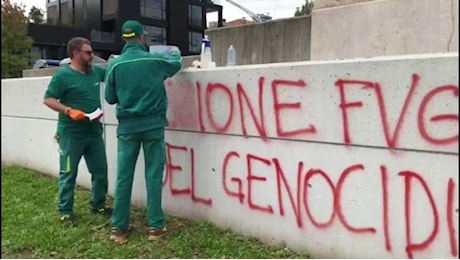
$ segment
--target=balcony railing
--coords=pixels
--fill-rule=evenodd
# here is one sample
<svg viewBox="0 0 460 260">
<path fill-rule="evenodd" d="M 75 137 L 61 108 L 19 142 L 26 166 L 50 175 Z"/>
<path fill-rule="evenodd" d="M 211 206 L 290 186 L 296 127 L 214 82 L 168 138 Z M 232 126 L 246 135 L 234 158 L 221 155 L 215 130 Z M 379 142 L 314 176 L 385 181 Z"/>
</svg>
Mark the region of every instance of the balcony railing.
<svg viewBox="0 0 460 260">
<path fill-rule="evenodd" d="M 54 18 L 47 18 L 46 21 L 46 23 L 52 25 L 56 25 L 58 21 L 58 19 Z"/>
<path fill-rule="evenodd" d="M 92 30 L 94 31 L 91 31 L 91 41 L 95 42 L 114 43 L 115 41 L 115 35 L 114 33 L 104 32 L 96 30 Z"/>
</svg>

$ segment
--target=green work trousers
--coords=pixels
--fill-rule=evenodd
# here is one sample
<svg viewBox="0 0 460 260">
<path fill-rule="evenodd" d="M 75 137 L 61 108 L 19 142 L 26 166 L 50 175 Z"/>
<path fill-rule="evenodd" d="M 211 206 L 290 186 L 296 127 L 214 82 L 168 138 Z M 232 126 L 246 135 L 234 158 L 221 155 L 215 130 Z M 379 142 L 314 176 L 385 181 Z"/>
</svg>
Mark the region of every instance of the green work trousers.
<svg viewBox="0 0 460 260">
<path fill-rule="evenodd" d="M 105 147 L 102 136 L 86 137 L 71 137 L 64 135 L 59 137 L 60 157 L 59 192 L 59 200 L 58 209 L 61 215 L 71 214 L 73 212 L 74 198 L 74 194 L 79 163 L 82 156 L 84 157 L 88 170 L 91 174 L 92 187 L 91 191 L 90 208 L 95 209 L 105 207 L 106 197 L 108 185 L 107 172 L 107 162 L 106 158 Z"/>
<path fill-rule="evenodd" d="M 118 153 L 117 176 L 112 218 L 112 227 L 125 230 L 129 227 L 131 197 L 135 168 L 141 145 L 143 149 L 145 165 L 145 178 L 147 194 L 147 217 L 149 227 L 160 228 L 164 228 L 164 214 L 162 208 L 162 184 L 165 159 L 165 151 L 164 128 L 160 128 L 132 134 L 124 134 L 118 135 Z"/>
</svg>

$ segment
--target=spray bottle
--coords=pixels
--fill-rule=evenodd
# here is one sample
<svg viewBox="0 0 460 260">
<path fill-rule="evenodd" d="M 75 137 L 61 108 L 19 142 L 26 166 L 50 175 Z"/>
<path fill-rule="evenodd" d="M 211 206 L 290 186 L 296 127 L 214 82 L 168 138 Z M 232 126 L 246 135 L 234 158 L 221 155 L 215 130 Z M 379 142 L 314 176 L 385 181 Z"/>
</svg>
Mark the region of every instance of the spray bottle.
<svg viewBox="0 0 460 260">
<path fill-rule="evenodd" d="M 202 41 L 202 49 L 200 57 L 201 65 L 202 68 L 208 68 L 210 63 L 212 62 L 212 61 L 211 42 L 208 37 L 206 34 L 205 37 Z"/>
</svg>

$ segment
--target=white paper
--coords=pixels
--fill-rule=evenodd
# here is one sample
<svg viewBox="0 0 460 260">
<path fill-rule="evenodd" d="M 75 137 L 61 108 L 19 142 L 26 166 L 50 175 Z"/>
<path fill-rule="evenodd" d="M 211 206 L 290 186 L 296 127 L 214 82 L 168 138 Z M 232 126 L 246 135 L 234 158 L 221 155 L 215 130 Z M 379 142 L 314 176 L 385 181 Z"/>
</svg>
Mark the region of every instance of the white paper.
<svg viewBox="0 0 460 260">
<path fill-rule="evenodd" d="M 102 117 L 103 113 L 101 109 L 99 108 L 96 109 L 96 110 L 88 114 L 85 114 L 85 116 L 89 118 L 90 122 L 91 121 L 101 118 L 99 117 Z"/>
<path fill-rule="evenodd" d="M 149 46 L 149 52 L 153 54 L 161 54 L 167 56 L 171 55 L 174 52 L 181 53 L 179 48 L 177 46 L 171 45 L 153 45 Z"/>
<path fill-rule="evenodd" d="M 152 45 L 150 46 L 149 47 L 149 52 L 152 53 L 156 53 L 165 55 L 169 55 L 171 50 L 171 47 L 173 46 L 163 45 Z"/>
</svg>

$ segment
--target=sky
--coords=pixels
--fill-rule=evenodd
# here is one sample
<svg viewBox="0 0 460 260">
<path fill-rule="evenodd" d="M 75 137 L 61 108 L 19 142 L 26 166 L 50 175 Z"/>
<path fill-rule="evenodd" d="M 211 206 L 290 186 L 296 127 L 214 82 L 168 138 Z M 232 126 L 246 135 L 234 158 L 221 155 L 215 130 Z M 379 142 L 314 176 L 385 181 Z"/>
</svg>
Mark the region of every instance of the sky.
<svg viewBox="0 0 460 260">
<path fill-rule="evenodd" d="M 250 10 L 255 13 L 261 13 L 268 14 L 274 18 L 272 19 L 292 17 L 297 7 L 298 7 L 305 3 L 305 0 L 233 0 L 236 2 Z M 223 7 L 223 18 L 227 21 L 238 19 L 244 17 L 249 20 L 252 19 L 245 12 L 231 4 L 225 0 L 216 0 L 213 2 L 220 3 Z M 27 14 L 32 6 L 36 6 L 42 9 L 42 10 L 46 10 L 46 4 L 47 0 L 9 0 L 12 2 L 26 5 Z M 207 19 L 208 21 L 217 20 L 217 15 L 209 15 Z"/>
</svg>

